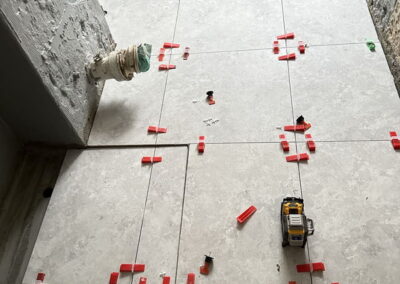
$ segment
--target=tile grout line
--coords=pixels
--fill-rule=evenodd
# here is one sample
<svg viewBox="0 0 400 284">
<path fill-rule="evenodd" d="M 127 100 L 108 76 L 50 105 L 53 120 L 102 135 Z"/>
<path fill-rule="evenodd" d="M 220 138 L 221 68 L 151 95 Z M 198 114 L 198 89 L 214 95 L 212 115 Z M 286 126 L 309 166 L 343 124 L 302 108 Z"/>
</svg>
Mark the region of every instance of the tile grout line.
<svg viewBox="0 0 400 284">
<path fill-rule="evenodd" d="M 185 200 L 186 195 L 187 179 L 188 169 L 190 153 L 190 144 L 189 146 L 188 144 L 187 149 L 186 165 L 185 170 L 184 185 L 182 199 L 181 215 L 179 232 L 178 239 L 177 255 L 176 260 L 175 276 L 175 280 L 174 283 L 176 284 L 177 282 L 178 273 L 178 269 L 180 253 L 181 236 L 182 232 L 183 224 L 183 219 Z"/>
<path fill-rule="evenodd" d="M 295 125 L 295 120 L 294 109 L 293 100 L 292 87 L 290 73 L 290 65 L 288 60 L 287 63 L 288 76 L 289 86 L 289 90 L 291 103 L 292 113 L 293 125 Z M 297 170 L 298 174 L 301 197 L 302 199 L 303 197 L 303 191 L 301 177 L 300 163 L 298 161 L 297 163 Z M 283 17 L 284 28 L 284 32 L 286 35 L 286 30 L 285 17 L 283 0 L 281 0 L 282 13 Z M 297 153 L 298 155 L 298 149 L 297 144 L 298 144 L 296 131 L 295 133 L 294 131 L 296 155 Z M 306 247 L 307 247 L 308 259 L 309 263 L 311 263 L 311 259 L 309 247 L 309 242 L 307 242 Z M 287 40 L 285 40 L 286 54 L 288 54 L 288 49 Z M 313 284 L 313 280 L 311 272 L 310 273 L 310 283 Z"/>
<path fill-rule="evenodd" d="M 140 228 L 138 242 L 135 257 L 135 264 L 137 261 L 137 259 L 139 251 L 140 243 L 144 222 L 147 203 L 151 184 L 153 169 L 153 165 L 151 165 L 151 167 L 148 185 L 145 201 L 142 217 L 141 226 Z M 162 114 L 165 98 L 168 81 L 169 76 L 169 72 L 167 70 L 164 87 L 163 96 L 160 111 L 158 126 L 159 128 L 161 122 Z M 180 0 L 178 2 L 178 4 L 177 11 L 174 30 L 172 41 L 173 43 L 175 36 L 177 23 L 178 19 L 180 4 Z M 155 141 L 154 146 L 153 156 L 155 156 L 157 150 L 158 134 Z M 172 63 L 171 62 L 172 56 L 172 50 L 170 54 L 169 53 L 169 57 L 168 64 Z M 132 284 L 133 284 L 134 280 L 134 274 L 132 274 L 131 283 Z"/>
</svg>

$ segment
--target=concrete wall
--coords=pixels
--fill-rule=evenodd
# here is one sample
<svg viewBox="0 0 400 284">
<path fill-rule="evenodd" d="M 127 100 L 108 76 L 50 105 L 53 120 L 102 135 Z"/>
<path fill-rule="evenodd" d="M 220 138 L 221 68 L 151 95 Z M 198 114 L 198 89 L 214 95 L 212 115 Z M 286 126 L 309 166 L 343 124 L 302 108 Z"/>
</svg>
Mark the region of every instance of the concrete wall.
<svg viewBox="0 0 400 284">
<path fill-rule="evenodd" d="M 22 153 L 22 144 L 4 121 L 0 118 L 0 200 L 3 200 L 6 193 L 9 185 L 11 181 L 17 165 L 21 158 Z"/>
<path fill-rule="evenodd" d="M 400 1 L 396 0 L 367 0 L 373 20 L 374 20 L 379 36 L 384 48 L 387 59 L 393 75 L 395 79 L 395 83 L 398 91 L 400 94 Z"/>
<path fill-rule="evenodd" d="M 97 0 L 1 0 L 0 5 L 0 19 L 11 38 L 7 43 L 11 47 L 5 52 L 1 49 L 2 57 L 9 60 L 7 73 L 12 73 L 14 78 L 13 86 L 8 86 L 17 97 L 11 95 L 9 91 L 0 93 L 0 112 L 13 129 L 23 140 L 53 144 L 78 144 L 82 145 L 86 142 L 99 101 L 102 86 L 98 86 L 87 81 L 85 70 L 85 64 L 91 61 L 94 55 L 111 51 L 113 42 L 103 11 Z M 18 48 L 22 49 L 18 56 L 13 56 L 14 51 L 18 53 Z M 28 76 L 35 79 L 34 83 L 30 82 Z M 6 85 L 11 79 L 3 80 Z M 19 118 L 23 112 L 24 119 Z M 26 57 L 25 61 L 19 59 Z"/>
</svg>

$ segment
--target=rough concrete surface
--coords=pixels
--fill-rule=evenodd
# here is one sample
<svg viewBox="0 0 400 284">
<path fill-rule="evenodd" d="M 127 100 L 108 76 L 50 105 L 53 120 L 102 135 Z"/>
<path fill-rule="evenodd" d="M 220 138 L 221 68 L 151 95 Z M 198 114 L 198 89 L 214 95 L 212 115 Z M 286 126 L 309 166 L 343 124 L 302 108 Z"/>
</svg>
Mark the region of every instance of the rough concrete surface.
<svg viewBox="0 0 400 284">
<path fill-rule="evenodd" d="M 400 93 L 400 2 L 396 0 L 367 0 L 370 10 L 373 19 L 381 41 L 384 48 L 387 60 L 395 81 L 399 95 Z"/>
<path fill-rule="evenodd" d="M 103 11 L 97 0 L 76 0 L 61 1 L 45 0 L 25 1 L 7 0 L 0 3 L 0 10 L 1 16 L 5 17 L 10 27 L 14 32 L 20 43 L 47 87 L 49 93 L 80 138 L 83 144 L 87 139 L 100 97 L 101 85 L 97 86 L 87 81 L 85 69 L 85 64 L 91 61 L 95 54 L 110 51 L 113 41 L 106 22 Z"/>
</svg>

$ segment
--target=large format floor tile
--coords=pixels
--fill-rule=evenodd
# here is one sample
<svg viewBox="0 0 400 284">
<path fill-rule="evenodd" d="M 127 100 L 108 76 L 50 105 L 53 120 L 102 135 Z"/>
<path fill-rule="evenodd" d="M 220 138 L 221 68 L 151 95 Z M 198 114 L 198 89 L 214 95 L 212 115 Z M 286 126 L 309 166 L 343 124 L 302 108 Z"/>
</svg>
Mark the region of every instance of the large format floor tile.
<svg viewBox="0 0 400 284">
<path fill-rule="evenodd" d="M 289 0 L 283 0 L 283 4 L 285 17 L 285 24 L 287 32 L 294 32 L 296 36 L 296 41 L 288 41 L 288 46 L 297 46 L 297 41 L 302 40 L 311 45 L 343 44 L 346 43 L 357 43 L 364 42 L 368 39 L 378 41 L 378 38 L 365 0 L 333 0 L 329 1 L 311 0 L 307 1 Z"/>
<path fill-rule="evenodd" d="M 308 262 L 307 250 L 299 248 L 282 248 L 281 243 L 282 239 L 280 221 L 280 204 L 283 198 L 289 196 L 301 196 L 297 164 L 287 163 L 277 143 L 271 144 L 207 145 L 204 154 L 198 155 L 195 145 L 190 147 L 187 183 L 184 208 L 177 283 L 184 283 L 187 273 L 193 272 L 197 274 L 204 260 L 204 254 L 210 254 L 215 257 L 213 271 L 207 276 L 198 275 L 199 282 L 204 283 L 286 283 L 290 280 L 295 280 L 299 283 L 310 283 L 309 274 L 297 274 L 295 264 Z M 252 204 L 259 210 L 242 226 L 237 226 L 236 217 Z M 280 271 L 276 268 L 280 265 Z"/>
<path fill-rule="evenodd" d="M 177 69 L 169 71 L 168 81 L 160 126 L 168 128 L 168 134 L 159 135 L 157 143 L 197 143 L 199 135 L 206 135 L 206 142 L 253 142 L 278 141 L 280 131 L 275 128 L 293 122 L 287 70 L 287 63 L 278 61 L 276 55 L 272 54 L 271 49 L 262 51 L 231 52 L 190 55 L 189 60 L 185 61 L 177 56 L 172 56 L 172 63 L 177 65 Z M 209 105 L 206 101 L 206 93 L 209 89 L 214 91 L 215 105 Z M 288 134 L 288 139 L 293 140 L 293 135 Z M 210 118 L 212 121 L 204 122 Z"/>
<path fill-rule="evenodd" d="M 282 6 L 280 0 L 255 0 L 251 1 L 243 0 L 209 0 L 205 1 L 185 0 L 181 0 L 180 5 L 179 14 L 176 28 L 175 41 L 191 48 L 192 52 L 221 51 L 247 49 L 255 49 L 271 47 L 272 41 L 276 36 L 283 33 L 283 25 Z"/>
<path fill-rule="evenodd" d="M 156 135 L 146 133 L 148 126 L 158 124 L 160 116 L 167 73 L 158 71 L 158 62 L 156 58 L 152 57 L 151 69 L 147 72 L 138 75 L 130 81 L 126 82 L 119 82 L 112 80 L 106 82 L 104 90 L 91 132 L 89 139 L 89 145 L 133 145 L 154 144 L 156 140 Z"/>
<path fill-rule="evenodd" d="M 400 101 L 383 53 L 381 46 L 377 45 L 376 52 L 370 52 L 365 45 L 346 45 L 342 46 L 309 47 L 304 55 L 298 55 L 295 61 L 290 62 L 289 66 L 295 117 L 302 114 L 312 125 L 310 131 L 316 140 L 334 141 L 349 140 L 376 140 L 389 139 L 389 131 L 400 124 Z M 305 139 L 299 134 L 300 140 Z"/>
<path fill-rule="evenodd" d="M 399 201 L 400 197 L 399 185 L 400 181 L 400 153 L 394 151 L 390 143 L 385 141 L 377 142 L 368 141 L 364 142 L 322 142 L 318 144 L 316 153 L 312 155 L 307 164 L 300 164 L 301 180 L 308 218 L 314 218 L 315 226 L 315 235 L 309 238 L 310 256 L 313 262 L 324 261 L 327 270 L 322 274 L 313 273 L 313 283 L 319 284 L 335 282 L 344 283 L 396 283 L 400 276 L 400 271 L 397 266 L 400 261 L 400 248 L 398 244 L 400 232 L 400 217 L 397 213 L 400 209 Z"/>
<path fill-rule="evenodd" d="M 148 278 L 148 283 L 161 283 L 159 273 L 164 272 L 171 277 L 173 283 L 175 277 L 180 229 L 185 178 L 185 173 L 188 147 L 157 148 L 156 152 L 156 156 L 163 156 L 163 162 L 154 166 L 153 168 L 148 197 L 144 218 L 143 227 L 136 262 L 146 264 L 146 272 L 134 276 L 134 283 L 138 283 L 140 277 L 144 276 Z"/>
<path fill-rule="evenodd" d="M 135 263 L 135 256 L 147 266 L 146 272 L 139 275 L 155 279 L 155 271 L 167 269 L 175 273 L 182 205 L 187 149 L 183 148 L 173 148 L 157 149 L 156 154 L 163 156 L 164 162 L 152 166 L 141 165 L 141 156 L 153 156 L 154 148 L 136 149 L 118 149 L 75 151 L 70 151 L 65 161 L 39 234 L 23 283 L 33 283 L 37 272 L 45 272 L 47 283 L 108 283 L 110 273 L 118 270 L 121 263 Z M 132 274 L 125 274 L 120 276 L 120 284 L 132 283 Z"/>
<path fill-rule="evenodd" d="M 137 0 L 133 1 L 129 0 L 101 0 L 99 1 L 107 12 L 106 18 L 114 39 L 118 46 L 117 48 L 126 48 L 132 44 L 149 43 L 153 45 L 153 54 L 158 54 L 158 49 L 164 41 L 172 41 L 174 32 L 178 8 L 179 0 L 166 0 L 162 1 L 152 0 Z"/>
</svg>

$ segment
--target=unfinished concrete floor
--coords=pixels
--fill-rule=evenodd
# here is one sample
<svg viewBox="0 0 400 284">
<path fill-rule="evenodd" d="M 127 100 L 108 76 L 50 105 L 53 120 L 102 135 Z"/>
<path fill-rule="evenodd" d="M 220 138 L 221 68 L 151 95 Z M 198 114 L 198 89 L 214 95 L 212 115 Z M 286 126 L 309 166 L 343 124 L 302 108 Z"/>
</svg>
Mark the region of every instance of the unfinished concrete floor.
<svg viewBox="0 0 400 284">
<path fill-rule="evenodd" d="M 136 274 L 121 274 L 119 284 L 139 283 L 139 277 L 148 277 L 148 283 L 163 283 L 159 275 L 163 272 L 172 277 L 172 283 L 186 283 L 186 273 L 196 272 L 196 283 L 287 283 L 291 280 L 300 283 L 395 283 L 400 276 L 399 213 L 400 155 L 390 144 L 389 130 L 400 132 L 400 101 L 365 2 L 361 0 L 307 1 L 283 0 L 235 0 L 201 1 L 190 0 L 146 1 L 102 0 L 111 30 L 119 47 L 144 41 L 153 44 L 152 71 L 139 75 L 130 82 L 107 82 L 89 141 L 91 149 L 70 151 L 67 155 L 40 231 L 23 283 L 32 284 L 38 272 L 46 272 L 48 283 L 108 283 L 110 272 L 118 271 L 120 263 L 145 263 L 147 271 Z M 280 201 L 287 196 L 304 197 L 306 214 L 314 220 L 316 229 L 306 248 L 281 248 Z M 277 136 L 283 132 L 276 127 L 293 123 L 301 113 L 313 126 L 307 133 L 313 134 L 317 148 L 307 163 L 287 163 Z M 158 72 L 157 52 L 164 42 L 177 42 L 183 46 L 169 53 L 164 61 L 177 65 L 177 70 Z M 297 59 L 291 62 L 279 61 L 271 48 L 275 36 L 294 31 L 297 39 L 280 42 L 280 55 L 296 51 Z M 286 133 L 291 149 L 289 154 L 308 152 L 303 134 Z M 297 274 L 295 264 L 325 262 L 326 272 Z M 237 226 L 235 218 L 251 204 L 259 209 L 244 226 Z M 199 267 L 208 253 L 215 257 L 214 269 L 209 276 L 199 275 Z M 141 156 L 163 156 L 163 162 L 150 166 L 140 164 Z M 168 133 L 155 135 L 146 133 L 149 125 L 168 127 Z M 199 155 L 196 148 L 199 135 L 206 135 L 206 153 Z M 205 92 L 214 90 L 216 104 L 211 106 L 205 102 Z M 300 39 L 309 44 L 305 54 L 298 54 L 296 47 Z M 370 52 L 365 43 L 366 38 L 376 41 L 376 52 Z M 192 49 L 186 62 L 181 57 L 185 45 Z M 214 123 L 203 121 L 211 118 Z"/>
</svg>

